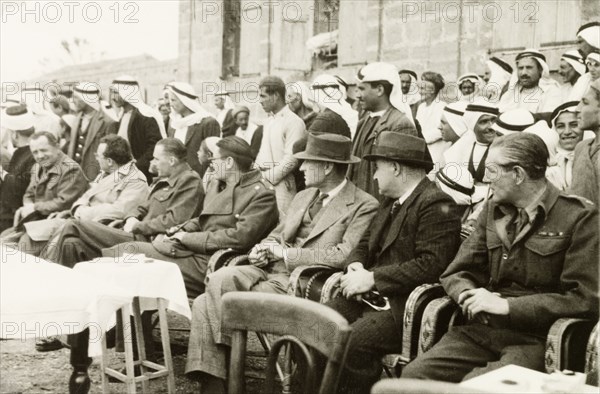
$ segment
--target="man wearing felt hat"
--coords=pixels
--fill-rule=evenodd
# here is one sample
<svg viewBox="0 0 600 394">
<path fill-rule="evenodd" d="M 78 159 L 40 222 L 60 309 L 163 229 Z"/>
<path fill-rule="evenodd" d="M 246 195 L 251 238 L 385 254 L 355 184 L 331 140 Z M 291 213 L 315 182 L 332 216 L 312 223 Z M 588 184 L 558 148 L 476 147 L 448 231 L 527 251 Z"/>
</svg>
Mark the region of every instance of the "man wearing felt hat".
<svg viewBox="0 0 600 394">
<path fill-rule="evenodd" d="M 557 106 L 561 104 L 561 94 L 558 82 L 551 78 L 549 67 L 546 61 L 546 57 L 540 52 L 534 49 L 530 49 L 519 53 L 516 57 L 516 63 L 517 69 L 510 80 L 508 90 L 502 96 L 498 105 L 501 113 L 511 109 L 520 108 L 526 109 L 533 113 L 551 113 Z"/>
<path fill-rule="evenodd" d="M 378 206 L 377 201 L 345 178 L 348 163 L 356 163 L 359 159 L 351 155 L 352 143 L 350 138 L 331 133 L 326 134 L 309 134 L 306 149 L 294 155 L 298 160 L 304 160 L 300 168 L 304 175 L 307 188 L 296 195 L 290 206 L 288 214 L 273 231 L 250 251 L 249 257 L 250 265 L 223 268 L 207 276 L 207 292 L 195 300 L 193 307 L 193 325 L 190 337 L 186 373 L 200 380 L 202 392 L 213 393 L 222 392 L 227 374 L 225 345 L 230 346 L 230 333 L 221 329 L 221 295 L 230 291 L 253 291 L 286 294 L 288 287 L 290 273 L 297 267 L 320 264 L 343 270 L 348 257 L 370 225 Z M 207 326 L 213 329 L 207 332 Z"/>
<path fill-rule="evenodd" d="M 31 137 L 34 133 L 34 119 L 32 115 L 25 104 L 19 104 L 2 110 L 2 127 L 9 133 L 13 146 L 17 148 L 13 153 L 9 163 L 0 163 L 0 233 L 13 225 L 13 218 L 16 211 L 22 204 L 24 194 L 29 184 L 31 173 L 31 169 L 35 162 L 29 144 Z"/>
<path fill-rule="evenodd" d="M 118 124 L 103 112 L 100 108 L 100 90 L 97 84 L 89 82 L 81 82 L 73 88 L 73 105 L 77 114 L 77 118 L 75 122 L 75 127 L 71 129 L 70 141 L 67 152 L 68 156 L 77 162 L 82 168 L 88 180 L 94 180 L 100 172 L 100 166 L 95 156 L 100 141 L 106 134 L 116 134 L 118 129 Z"/>
<path fill-rule="evenodd" d="M 441 191 L 425 176 L 433 167 L 424 139 L 394 132 L 384 131 L 378 137 L 372 150 L 364 159 L 374 162 L 379 191 L 384 199 L 368 232 L 346 259 L 347 269 L 340 282 L 343 297 L 332 300 L 327 305 L 342 314 L 352 324 L 352 333 L 345 365 L 344 376 L 340 379 L 342 392 L 367 393 L 374 382 L 378 380 L 382 370 L 381 357 L 389 353 L 400 353 L 402 345 L 402 324 L 405 305 L 410 292 L 419 285 L 436 282 L 455 254 L 459 245 L 460 219 L 455 212 L 455 203 L 449 196 Z M 377 297 L 381 302 L 374 307 L 365 301 Z"/>
</svg>

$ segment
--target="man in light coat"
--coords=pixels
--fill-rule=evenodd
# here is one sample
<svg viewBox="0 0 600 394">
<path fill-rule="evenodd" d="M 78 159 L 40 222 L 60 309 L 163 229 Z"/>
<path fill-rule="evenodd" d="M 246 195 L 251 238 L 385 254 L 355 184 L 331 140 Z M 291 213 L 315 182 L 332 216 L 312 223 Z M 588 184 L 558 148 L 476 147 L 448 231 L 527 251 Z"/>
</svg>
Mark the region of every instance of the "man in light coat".
<svg viewBox="0 0 600 394">
<path fill-rule="evenodd" d="M 296 159 L 304 161 L 300 168 L 304 173 L 307 189 L 297 194 L 290 206 L 288 215 L 271 233 L 250 251 L 249 258 L 251 265 L 222 268 L 207 277 L 207 292 L 194 300 L 192 330 L 190 335 L 186 373 L 200 380 L 202 393 L 222 393 L 227 372 L 226 365 L 227 347 L 231 344 L 230 333 L 221 329 L 221 296 L 228 291 L 254 291 L 285 294 L 288 287 L 290 273 L 298 266 L 320 264 L 343 269 L 347 258 L 371 223 L 378 206 L 377 201 L 345 178 L 348 164 L 359 162 L 358 158 L 351 155 L 351 140 L 344 136 L 332 134 L 309 134 L 306 150 L 294 155 Z"/>
<path fill-rule="evenodd" d="M 27 232 L 19 239 L 19 250 L 30 254 L 38 255 L 46 245 L 47 241 L 52 239 L 54 234 L 60 231 L 66 220 L 70 218 L 106 223 L 123 219 L 140 204 L 147 199 L 149 188 L 144 174 L 135 166 L 129 145 L 125 139 L 113 134 L 109 134 L 101 139 L 97 149 L 96 156 L 102 172 L 90 183 L 90 187 L 69 209 L 49 215 L 48 219 L 24 224 Z"/>
</svg>

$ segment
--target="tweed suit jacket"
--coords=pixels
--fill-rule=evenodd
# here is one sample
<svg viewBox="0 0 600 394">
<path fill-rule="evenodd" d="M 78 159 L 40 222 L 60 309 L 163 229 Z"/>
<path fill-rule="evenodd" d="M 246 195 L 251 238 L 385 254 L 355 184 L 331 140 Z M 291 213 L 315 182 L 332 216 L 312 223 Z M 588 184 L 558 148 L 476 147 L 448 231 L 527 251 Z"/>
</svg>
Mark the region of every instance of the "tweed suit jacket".
<svg viewBox="0 0 600 394">
<path fill-rule="evenodd" d="M 305 213 L 319 193 L 318 188 L 309 188 L 297 194 L 291 204 L 286 218 L 265 240 L 275 240 L 287 248 L 285 262 L 276 262 L 270 271 L 289 273 L 299 266 L 321 264 L 340 269 L 344 268 L 349 254 L 359 241 L 370 225 L 377 211 L 379 205 L 377 200 L 348 181 L 336 196 L 322 209 L 312 230 L 306 239 L 297 242 L 296 237 Z"/>
<path fill-rule="evenodd" d="M 390 209 L 395 200 L 386 199 L 379 209 L 370 232 L 366 234 L 349 257 L 348 262 L 361 262 L 368 269 L 374 272 L 375 287 L 384 296 L 389 298 L 396 323 L 401 327 L 406 301 L 411 291 L 421 284 L 438 282 L 440 276 L 455 255 L 460 243 L 460 217 L 456 215 L 455 203 L 453 199 L 439 189 L 429 179 L 424 178 L 404 203 L 390 223 Z"/>
<path fill-rule="evenodd" d="M 275 194 L 272 186 L 263 179 L 259 170 L 251 170 L 241 176 L 239 182 L 234 186 L 229 186 L 219 192 L 219 182 L 214 180 L 209 183 L 203 208 L 199 216 L 193 219 L 182 228 L 187 233 L 181 238 L 182 245 L 198 254 L 211 254 L 221 249 L 231 248 L 242 253 L 246 252 L 276 226 L 278 215 Z"/>
<path fill-rule="evenodd" d="M 88 180 L 93 181 L 101 170 L 95 156 L 100 141 L 106 134 L 116 134 L 118 130 L 118 124 L 101 111 L 94 111 L 89 123 L 85 136 L 85 141 L 82 150 L 82 154 L 80 162 L 82 169 Z M 68 151 L 68 156 L 75 160 L 75 155 L 80 123 L 84 113 L 78 113 L 76 121 L 76 126 L 71 130 L 71 134 Z"/>
</svg>

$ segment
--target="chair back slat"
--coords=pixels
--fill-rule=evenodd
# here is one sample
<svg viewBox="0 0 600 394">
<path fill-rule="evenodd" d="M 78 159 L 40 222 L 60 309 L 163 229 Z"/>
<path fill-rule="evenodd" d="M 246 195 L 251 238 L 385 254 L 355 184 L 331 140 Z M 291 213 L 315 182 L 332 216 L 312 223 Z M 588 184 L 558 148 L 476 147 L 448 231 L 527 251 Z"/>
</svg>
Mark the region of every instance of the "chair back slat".
<svg viewBox="0 0 600 394">
<path fill-rule="evenodd" d="M 285 336 L 272 345 L 267 373 L 274 379 L 275 373 L 275 362 L 281 346 L 285 343 L 304 344 L 300 349 L 306 349 L 308 369 L 314 371 L 315 360 L 307 349 L 318 351 L 327 361 L 319 390 L 311 390 L 311 392 L 334 393 L 345 358 L 351 331 L 350 325 L 339 313 L 330 308 L 318 303 L 285 295 L 251 292 L 230 292 L 223 296 L 222 326 L 233 331 L 231 360 L 229 380 L 229 393 L 234 394 L 243 392 L 244 369 L 246 337 L 248 331 Z M 240 355 L 243 346 L 244 355 Z M 240 331 L 245 335 L 239 336 Z"/>
<path fill-rule="evenodd" d="M 320 304 L 302 299 L 287 296 L 255 292 L 230 292 L 223 295 L 223 326 L 232 330 L 241 330 L 268 333 L 278 335 L 293 335 L 310 347 L 314 348 L 334 361 L 339 362 L 344 355 L 344 349 L 337 345 L 345 342 L 350 333 L 351 329 L 347 321 L 338 313 L 330 308 Z"/>
<path fill-rule="evenodd" d="M 306 392 L 314 392 L 314 378 L 316 374 L 316 363 L 309 349 L 295 337 L 288 335 L 284 335 L 273 343 L 270 350 L 266 369 L 265 388 L 262 392 L 269 394 L 275 394 L 275 382 L 276 368 L 275 368 L 281 348 L 286 344 L 294 344 L 300 350 L 306 364 L 306 374 L 303 389 Z M 296 358 L 300 355 L 296 354 Z"/>
</svg>

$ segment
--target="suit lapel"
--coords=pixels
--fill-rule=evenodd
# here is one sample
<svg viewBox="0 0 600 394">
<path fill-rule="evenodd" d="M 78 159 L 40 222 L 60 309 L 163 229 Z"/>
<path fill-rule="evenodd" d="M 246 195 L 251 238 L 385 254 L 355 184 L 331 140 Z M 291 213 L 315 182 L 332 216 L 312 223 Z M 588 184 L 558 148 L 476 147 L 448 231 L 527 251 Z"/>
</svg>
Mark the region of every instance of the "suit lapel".
<svg viewBox="0 0 600 394">
<path fill-rule="evenodd" d="M 385 130 L 385 125 L 390 115 L 391 111 L 393 107 L 390 106 L 379 119 L 375 125 L 373 129 L 373 131 L 368 137 L 367 135 L 366 141 L 377 138 L 379 132 Z"/>
<path fill-rule="evenodd" d="M 67 153 L 69 157 L 74 158 L 75 153 L 75 149 L 77 142 L 79 130 L 79 126 L 81 123 L 82 116 L 83 116 L 81 112 L 79 112 L 76 119 L 76 125 L 75 127 L 71 129 L 71 135 L 70 137 L 68 153 Z"/>
<path fill-rule="evenodd" d="M 195 124 L 187 127 L 185 142 L 184 144 L 187 146 L 193 135 L 195 131 L 195 128 L 196 124 Z"/>
<path fill-rule="evenodd" d="M 348 182 L 339 193 L 339 194 L 332 199 L 327 206 L 323 208 L 324 210 L 320 216 L 318 221 L 313 228 L 311 232 L 304 242 L 308 242 L 309 240 L 318 236 L 346 214 L 350 210 L 346 207 L 354 203 L 355 186 Z"/>
<path fill-rule="evenodd" d="M 374 251 L 378 249 L 378 245 L 379 241 L 383 235 L 383 231 L 388 220 L 391 207 L 393 200 L 387 198 L 381 206 L 376 216 L 372 223 L 372 227 L 371 234 L 369 238 L 369 250 Z"/>
<path fill-rule="evenodd" d="M 282 234 L 282 239 L 287 242 L 292 242 L 295 240 L 298 229 L 302 222 L 304 215 L 308 209 L 310 204 L 316 197 L 319 193 L 319 189 L 314 189 L 313 193 L 305 193 L 302 197 L 302 199 L 298 206 L 302 209 L 297 209 L 292 212 L 288 211 L 288 215 L 285 219 L 286 226 L 285 224 Z"/>
<path fill-rule="evenodd" d="M 429 181 L 426 177 L 419 184 L 408 198 L 402 205 L 398 213 L 391 224 L 383 246 L 380 252 L 382 252 L 386 249 L 395 241 L 399 234 L 406 217 L 408 210 L 412 204 L 420 194 L 424 191 L 427 186 Z"/>
<path fill-rule="evenodd" d="M 82 152 L 82 158 L 89 149 L 96 135 L 103 125 L 103 121 L 101 118 L 99 110 L 95 112 L 94 116 L 90 120 L 86 134 L 84 146 Z"/>
</svg>

